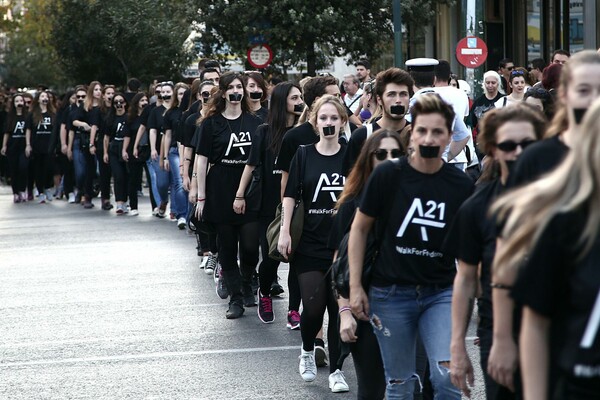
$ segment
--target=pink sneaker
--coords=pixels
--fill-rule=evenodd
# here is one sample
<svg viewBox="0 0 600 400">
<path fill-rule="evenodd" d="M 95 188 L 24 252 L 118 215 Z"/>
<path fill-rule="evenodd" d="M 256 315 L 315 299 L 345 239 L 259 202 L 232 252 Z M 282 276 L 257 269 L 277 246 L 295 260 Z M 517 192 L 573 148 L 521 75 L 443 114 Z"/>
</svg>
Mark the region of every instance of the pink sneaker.
<svg viewBox="0 0 600 400">
<path fill-rule="evenodd" d="M 300 329 L 300 315 L 298 311 L 293 310 L 288 312 L 287 320 L 288 320 L 287 324 L 287 328 L 292 330 L 296 330 Z"/>
</svg>

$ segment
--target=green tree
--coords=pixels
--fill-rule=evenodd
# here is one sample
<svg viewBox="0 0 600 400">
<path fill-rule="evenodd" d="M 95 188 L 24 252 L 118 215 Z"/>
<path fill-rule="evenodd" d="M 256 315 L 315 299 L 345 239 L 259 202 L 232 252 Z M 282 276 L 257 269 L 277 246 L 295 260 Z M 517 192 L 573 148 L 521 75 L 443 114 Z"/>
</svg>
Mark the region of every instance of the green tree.
<svg viewBox="0 0 600 400">
<path fill-rule="evenodd" d="M 190 53 L 184 49 L 183 44 L 190 31 L 189 8 L 191 1 L 181 0 L 177 2 L 149 0 L 57 0 L 50 2 L 46 10 L 50 20 L 50 42 L 56 51 L 61 66 L 69 77 L 78 82 L 87 82 L 96 79 L 104 83 L 124 84 L 132 75 L 146 81 L 159 74 L 176 78 L 180 76 L 180 72 L 190 59 Z"/>
<path fill-rule="evenodd" d="M 67 83 L 66 78 L 58 63 L 57 55 L 54 49 L 49 43 L 49 29 L 44 11 L 50 0 L 29 0 L 28 5 L 28 10 L 23 17 L 13 21 L 13 27 L 7 35 L 9 48 L 5 56 L 4 62 L 6 83 L 10 86 L 25 87 L 34 87 L 38 84 L 42 83 L 56 87 L 62 87 Z"/>
<path fill-rule="evenodd" d="M 393 40 L 391 20 L 391 2 L 387 0 L 333 0 L 326 2 L 315 0 L 231 0 L 226 2 L 221 0 L 202 0 L 196 19 L 201 33 L 202 52 L 206 56 L 216 57 L 231 54 L 244 57 L 251 42 L 262 39 L 273 49 L 274 57 L 273 64 L 277 66 L 297 65 L 301 62 L 306 62 L 309 75 L 313 75 L 318 68 L 322 68 L 331 57 L 350 55 L 351 60 L 364 56 L 370 59 L 376 59 L 389 41 Z M 430 22 L 438 3 L 452 4 L 455 0 L 403 0 L 402 4 L 404 21 L 418 27 L 426 26 Z"/>
</svg>

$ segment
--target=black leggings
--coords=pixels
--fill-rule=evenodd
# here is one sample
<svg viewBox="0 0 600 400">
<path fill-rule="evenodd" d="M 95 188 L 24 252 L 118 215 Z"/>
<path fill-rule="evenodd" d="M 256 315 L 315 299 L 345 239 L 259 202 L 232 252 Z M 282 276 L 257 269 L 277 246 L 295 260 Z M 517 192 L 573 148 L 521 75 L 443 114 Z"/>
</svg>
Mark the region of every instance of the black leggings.
<svg viewBox="0 0 600 400">
<path fill-rule="evenodd" d="M 385 373 L 378 343 L 370 322 L 358 320 L 357 323 L 356 335 L 358 338 L 357 342 L 350 344 L 350 349 L 354 363 L 357 378 L 358 388 L 357 399 L 384 399 L 386 388 Z"/>
<path fill-rule="evenodd" d="M 141 186 L 142 177 L 143 169 L 145 162 L 138 161 L 134 160 L 130 156 L 130 161 L 126 164 L 129 172 L 128 191 L 129 203 L 132 210 L 138 210 L 138 191 Z M 152 193 L 151 189 L 149 193 Z"/>
<path fill-rule="evenodd" d="M 221 224 L 217 225 L 218 245 L 218 257 L 222 267 L 223 271 L 229 271 L 238 270 L 237 257 L 239 249 L 240 269 L 242 276 L 252 276 L 258 262 L 258 221 L 239 225 L 235 225 Z"/>
<path fill-rule="evenodd" d="M 340 343 L 338 326 L 337 322 L 338 314 L 338 306 L 334 295 L 329 283 L 329 277 L 328 279 L 323 271 L 309 271 L 298 274 L 298 279 L 300 288 L 303 307 L 300 326 L 303 348 L 306 352 L 314 350 L 314 341 L 323 324 L 323 319 L 326 309 L 329 316 L 329 322 L 327 332 L 329 355 L 330 374 L 341 368 L 340 362 Z"/>
<path fill-rule="evenodd" d="M 67 196 L 74 191 L 75 180 L 73 162 L 69 160 L 67 156 L 61 153 L 57 155 L 57 159 L 59 166 L 59 168 L 63 176 L 63 191 Z"/>
<path fill-rule="evenodd" d="M 24 152 L 25 151 L 9 151 L 7 156 L 8 164 L 8 168 L 11 179 L 11 183 L 13 194 L 18 194 L 26 191 L 28 179 L 29 161 Z"/>
<path fill-rule="evenodd" d="M 112 162 L 110 159 L 114 156 L 109 151 L 109 164 L 104 163 L 103 158 L 104 152 L 103 148 L 100 146 L 98 146 L 96 154 L 98 162 L 99 177 L 101 196 L 102 201 L 110 200 L 111 193 L 110 189 L 111 177 L 111 172 Z"/>
<path fill-rule="evenodd" d="M 211 253 L 215 254 L 218 252 L 217 241 L 217 234 L 207 234 L 199 231 L 196 233 L 199 250 L 203 253 L 211 252 Z"/>
<path fill-rule="evenodd" d="M 37 153 L 39 154 L 34 154 L 32 161 L 35 179 L 35 183 L 40 194 L 43 194 L 46 189 L 53 187 L 53 176 L 55 169 L 54 154 L 41 154 Z"/>
</svg>

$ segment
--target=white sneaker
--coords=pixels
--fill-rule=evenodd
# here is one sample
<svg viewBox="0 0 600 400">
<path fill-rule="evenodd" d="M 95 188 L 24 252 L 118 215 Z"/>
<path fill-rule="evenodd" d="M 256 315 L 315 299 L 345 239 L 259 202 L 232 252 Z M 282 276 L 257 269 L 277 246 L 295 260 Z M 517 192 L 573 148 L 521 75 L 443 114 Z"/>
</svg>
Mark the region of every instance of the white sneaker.
<svg viewBox="0 0 600 400">
<path fill-rule="evenodd" d="M 131 211 L 129 213 L 130 216 L 138 216 L 139 214 L 138 210 L 136 209 L 131 209 Z"/>
<path fill-rule="evenodd" d="M 39 203 L 42 204 L 46 203 L 46 196 L 45 194 L 41 194 L 40 196 L 39 194 L 38 200 L 39 198 Z"/>
<path fill-rule="evenodd" d="M 186 225 L 186 219 L 182 217 L 181 216 L 178 220 L 177 218 L 177 225 L 180 230 L 181 230 L 185 229 Z"/>
<path fill-rule="evenodd" d="M 335 372 L 329 375 L 329 386 L 330 390 L 334 393 L 349 392 L 349 387 L 346 381 L 343 373 L 341 370 L 337 369 Z"/>
<path fill-rule="evenodd" d="M 48 201 L 52 201 L 53 199 L 53 195 L 50 189 L 46 189 L 45 192 L 47 202 Z"/>
<path fill-rule="evenodd" d="M 315 362 L 314 351 L 307 352 L 301 349 L 301 354 L 299 357 L 300 361 L 299 366 L 299 371 L 302 378 L 305 382 L 311 382 L 315 380 L 317 373 L 317 367 Z"/>
<path fill-rule="evenodd" d="M 68 194 L 68 203 L 70 204 L 74 204 L 75 202 L 75 194 L 72 192 Z"/>
<path fill-rule="evenodd" d="M 205 269 L 206 266 L 209 258 L 209 255 L 205 255 L 207 256 L 202 256 L 201 261 L 199 265 L 200 270 L 201 269 Z"/>
</svg>

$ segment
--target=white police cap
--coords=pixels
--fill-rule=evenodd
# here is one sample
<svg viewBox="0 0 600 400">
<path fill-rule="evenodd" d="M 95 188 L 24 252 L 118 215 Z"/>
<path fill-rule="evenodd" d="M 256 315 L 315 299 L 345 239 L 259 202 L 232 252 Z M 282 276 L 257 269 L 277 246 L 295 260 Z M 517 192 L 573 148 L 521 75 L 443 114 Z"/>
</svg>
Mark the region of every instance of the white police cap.
<svg viewBox="0 0 600 400">
<path fill-rule="evenodd" d="M 407 60 L 405 64 L 408 71 L 434 72 L 434 67 L 439 64 L 438 60 L 430 58 L 415 58 L 413 59 Z"/>
</svg>

